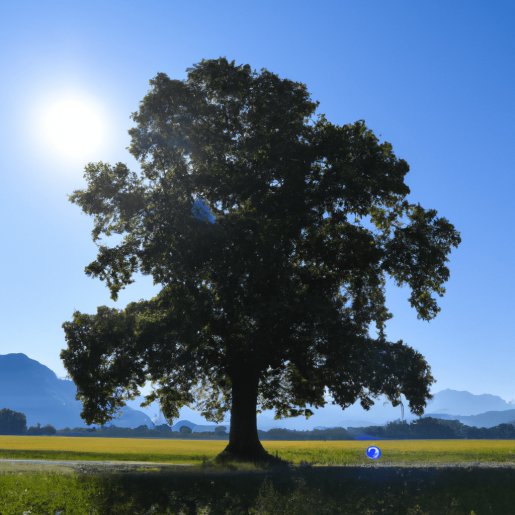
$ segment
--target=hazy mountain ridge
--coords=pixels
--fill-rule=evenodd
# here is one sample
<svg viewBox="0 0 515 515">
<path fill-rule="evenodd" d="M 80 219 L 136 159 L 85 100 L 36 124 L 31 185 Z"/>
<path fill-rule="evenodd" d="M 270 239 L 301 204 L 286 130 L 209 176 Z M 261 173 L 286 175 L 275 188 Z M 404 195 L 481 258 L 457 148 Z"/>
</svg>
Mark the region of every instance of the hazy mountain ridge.
<svg viewBox="0 0 515 515">
<path fill-rule="evenodd" d="M 308 419 L 301 417 L 276 420 L 273 412 L 268 411 L 258 414 L 258 427 L 263 430 L 268 430 L 272 428 L 281 428 L 301 430 L 309 430 L 319 427 L 363 427 L 373 425 L 383 425 L 389 422 L 403 418 L 408 421 L 418 418 L 409 412 L 406 401 L 403 414 L 401 406 L 394 407 L 383 398 L 379 398 L 369 411 L 363 410 L 358 402 L 344 411 L 338 406 L 329 403 L 323 408 L 314 410 L 314 415 Z M 500 423 L 512 422 L 515 418 L 512 414 L 515 406 L 507 402 L 499 396 L 488 394 L 475 395 L 469 392 L 446 389 L 434 394 L 433 399 L 429 401 L 424 416 L 431 416 L 435 418 L 460 420 L 464 424 L 480 427 L 492 427 Z M 197 425 L 209 424 L 199 414 L 189 408 L 182 408 L 178 421 L 174 420 L 174 424 L 185 419 Z M 155 420 L 164 421 L 158 405 L 154 403 L 149 408 L 148 414 Z M 131 406 L 138 407 L 138 400 L 131 401 Z M 229 421 L 225 420 L 223 424 L 227 425 Z"/>
<path fill-rule="evenodd" d="M 478 415 L 490 411 L 502 411 L 515 409 L 515 405 L 509 403 L 497 395 L 485 394 L 476 395 L 466 391 L 461 391 L 446 389 L 435 394 L 433 399 L 429 401 L 426 410 L 426 414 L 431 412 L 444 414 L 447 413 L 462 416 L 467 416 Z"/>
<path fill-rule="evenodd" d="M 72 427 L 82 427 L 86 425 L 80 416 L 82 407 L 80 402 L 75 399 L 76 387 L 72 381 L 58 378 L 52 370 L 22 353 L 0 355 L 0 408 L 7 408 L 24 413 L 27 417 L 27 425 L 50 424 L 57 428 Z M 121 412 L 120 417 L 113 420 L 113 424 L 123 427 L 136 427 L 142 425 L 153 426 L 152 421 L 145 413 L 126 407 Z"/>
<path fill-rule="evenodd" d="M 75 399 L 76 388 L 72 381 L 58 378 L 52 370 L 23 354 L 0 355 L 0 408 L 8 408 L 25 413 L 29 425 L 42 424 L 53 424 L 56 428 L 71 427 L 82 427 L 86 424 L 80 417 L 81 403 Z M 310 430 L 316 427 L 361 427 L 373 425 L 383 425 L 388 422 L 403 418 L 408 421 L 418 418 L 411 414 L 406 406 L 403 414 L 401 406 L 393 407 L 381 397 L 369 411 L 363 410 L 358 402 L 344 411 L 338 406 L 329 403 L 323 408 L 314 410 L 314 415 L 308 419 L 302 417 L 278 420 L 274 419 L 274 413 L 268 411 L 258 414 L 258 425 L 260 429 L 283 428 L 301 430 Z M 425 415 L 445 419 L 455 419 L 467 425 L 482 427 L 492 427 L 496 425 L 515 421 L 515 406 L 500 397 L 489 394 L 476 395 L 469 392 L 446 389 L 434 394 L 433 399 L 428 402 Z M 148 408 L 140 408 L 138 400 L 128 402 L 129 406 L 122 409 L 121 416 L 113 420 L 112 424 L 122 427 L 153 426 L 153 421 L 159 424 L 165 422 L 158 405 L 154 403 Z M 197 426 L 211 424 L 190 408 L 182 408 L 179 420 L 174 420 L 175 426 L 180 420 L 189 419 L 191 424 Z M 228 426 L 229 422 L 225 420 L 222 424 Z"/>
<path fill-rule="evenodd" d="M 429 414 L 426 416 L 448 420 L 457 420 L 466 425 L 470 426 L 490 428 L 502 424 L 510 423 L 515 425 L 515 409 L 509 409 L 511 410 L 497 411 L 490 411 L 476 415 L 465 416 L 441 414 Z"/>
</svg>

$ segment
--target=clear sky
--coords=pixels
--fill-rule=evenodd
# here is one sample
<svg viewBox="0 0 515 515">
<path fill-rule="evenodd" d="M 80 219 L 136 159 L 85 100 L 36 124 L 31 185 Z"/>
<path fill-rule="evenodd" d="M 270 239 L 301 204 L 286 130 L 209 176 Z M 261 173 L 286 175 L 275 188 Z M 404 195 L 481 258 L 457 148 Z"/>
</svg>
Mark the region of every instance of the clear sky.
<svg viewBox="0 0 515 515">
<path fill-rule="evenodd" d="M 127 151 L 130 116 L 148 89 L 148 82 L 158 71 L 183 79 L 186 68 L 204 58 L 226 57 L 306 83 L 326 116 L 336 124 L 362 119 L 412 165 L 407 179 L 413 199 L 449 218 L 462 233 L 463 245 L 451 255 L 451 278 L 440 316 L 430 323 L 419 321 L 406 303 L 407 292 L 393 289 L 388 294 L 395 317 L 389 324 L 389 337 L 402 338 L 426 355 L 438 380 L 434 390 L 449 388 L 497 394 L 508 400 L 515 398 L 515 269 L 515 204 L 513 200 L 515 181 L 515 3 L 511 1 L 435 0 L 428 2 L 369 0 L 301 1 L 209 1 L 183 2 L 147 0 L 73 1 L 0 1 L 0 225 L 2 231 L 0 261 L 0 353 L 23 352 L 65 376 L 58 352 L 65 344 L 61 325 L 75 309 L 92 313 L 99 304 L 113 305 L 102 282 L 86 277 L 82 270 L 97 254 L 90 237 L 91 221 L 66 199 L 69 193 L 82 186 L 82 170 L 86 160 L 133 163 Z M 42 118 L 46 109 L 62 115 L 64 102 L 96 115 L 81 128 L 49 127 Z M 115 305 L 152 295 L 153 286 L 147 278 L 130 287 Z"/>
</svg>

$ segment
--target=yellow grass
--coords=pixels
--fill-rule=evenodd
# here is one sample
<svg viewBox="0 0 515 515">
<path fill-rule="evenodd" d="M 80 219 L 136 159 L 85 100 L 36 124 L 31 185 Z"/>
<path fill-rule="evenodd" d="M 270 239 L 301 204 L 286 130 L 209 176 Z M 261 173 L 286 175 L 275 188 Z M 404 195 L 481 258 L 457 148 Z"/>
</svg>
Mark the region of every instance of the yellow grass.
<svg viewBox="0 0 515 515">
<path fill-rule="evenodd" d="M 368 445 L 376 444 L 382 449 L 383 455 L 379 462 L 385 464 L 409 463 L 413 464 L 436 463 L 464 463 L 491 462 L 515 464 L 515 440 L 400 440 L 396 441 L 267 441 L 263 442 L 266 449 L 273 454 L 295 463 L 305 462 L 322 465 L 339 465 L 368 464 L 372 463 L 364 454 Z M 189 440 L 76 437 L 0 436 L 0 458 L 69 459 L 149 461 L 175 463 L 197 463 L 213 457 L 223 449 L 227 442 L 221 441 Z"/>
<path fill-rule="evenodd" d="M 187 454 L 202 454 L 218 452 L 227 444 L 222 441 L 192 440 L 152 439 L 128 438 L 77 437 L 35 436 L 0 436 L 0 448 L 18 450 L 42 450 L 88 452 L 104 452 L 125 454 L 154 453 L 165 455 L 169 452 Z"/>
</svg>

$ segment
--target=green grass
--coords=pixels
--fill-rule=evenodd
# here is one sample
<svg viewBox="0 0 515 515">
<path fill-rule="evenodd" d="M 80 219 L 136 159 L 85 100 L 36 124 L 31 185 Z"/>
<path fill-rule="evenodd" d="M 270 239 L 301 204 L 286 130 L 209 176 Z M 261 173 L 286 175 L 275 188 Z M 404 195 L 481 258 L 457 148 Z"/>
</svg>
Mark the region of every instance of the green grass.
<svg viewBox="0 0 515 515">
<path fill-rule="evenodd" d="M 54 470 L 47 472 L 16 469 L 18 465 L 7 471 L 0 471 L 0 511 L 1 515 L 39 514 L 82 515 L 118 514 L 122 515 L 155 514 L 263 514 L 362 514 L 366 515 L 399 513 L 412 515 L 471 514 L 512 514 L 515 503 L 515 468 L 491 469 L 400 468 L 332 467 L 299 468 L 274 473 L 257 472 L 203 471 L 196 468 L 155 472 L 105 473 L 81 473 Z"/>
<path fill-rule="evenodd" d="M 61 512 L 68 514 L 83 514 L 92 509 L 96 501 L 96 483 L 91 481 L 83 481 L 78 475 L 55 472 L 1 472 L 0 477 L 0 513 L 4 515 L 28 513 L 33 514 L 53 514 Z"/>
<path fill-rule="evenodd" d="M 187 514 L 323 514 L 327 513 L 372 514 L 406 513 L 411 515 L 436 514 L 511 514 L 515 505 L 515 441 L 499 440 L 412 440 L 376 442 L 384 453 L 379 463 L 369 461 L 364 454 L 369 441 L 307 442 L 276 441 L 263 442 L 268 451 L 296 464 L 307 463 L 315 466 L 268 470 L 249 467 L 198 466 L 222 450 L 226 442 L 221 441 L 48 437 L 0 437 L 0 458 L 60 460 L 111 461 L 126 462 L 111 471 L 101 466 L 74 466 L 59 463 L 48 465 L 25 463 L 0 462 L 0 515 L 59 514 Z M 188 464 L 192 467 L 128 466 L 129 461 Z M 491 464 L 493 468 L 476 468 L 477 463 Z M 449 464 L 461 464 L 462 468 L 448 468 Z M 494 467 L 495 463 L 509 465 L 504 468 Z"/>
<path fill-rule="evenodd" d="M 370 444 L 378 445 L 382 451 L 382 456 L 378 463 L 382 465 L 408 465 L 482 463 L 494 463 L 515 464 L 515 440 L 392 440 L 381 441 L 303 442 L 274 442 L 270 450 L 276 449 L 280 457 L 294 463 L 305 462 L 316 465 L 359 465 L 372 464 L 365 454 L 366 449 Z"/>
<path fill-rule="evenodd" d="M 381 447 L 383 454 L 379 462 L 382 465 L 409 465 L 481 463 L 492 463 L 515 464 L 515 440 L 399 440 L 374 442 L 366 441 L 267 441 L 263 444 L 269 452 L 295 464 L 304 462 L 315 465 L 374 465 L 365 455 L 366 446 L 375 443 Z M 222 441 L 109 438 L 0 436 L 0 458 L 23 459 L 119 461 L 131 461 L 184 464 L 199 464 L 216 456 L 227 443 Z"/>
</svg>

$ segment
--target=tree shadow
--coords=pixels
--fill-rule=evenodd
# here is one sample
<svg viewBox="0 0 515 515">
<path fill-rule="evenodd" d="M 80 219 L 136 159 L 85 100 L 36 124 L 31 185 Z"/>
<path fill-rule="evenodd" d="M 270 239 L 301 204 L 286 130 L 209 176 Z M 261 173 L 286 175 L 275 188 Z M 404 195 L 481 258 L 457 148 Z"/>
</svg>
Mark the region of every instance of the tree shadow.
<svg viewBox="0 0 515 515">
<path fill-rule="evenodd" d="M 515 469 L 441 468 L 358 467 L 303 467 L 238 469 L 208 467 L 204 469 L 176 470 L 106 474 L 99 476 L 83 475 L 82 481 L 97 481 L 97 508 L 100 512 L 119 513 L 280 513 L 407 513 L 471 513 L 509 513 L 515 503 Z"/>
</svg>

